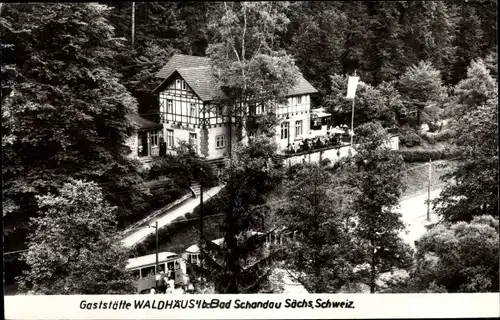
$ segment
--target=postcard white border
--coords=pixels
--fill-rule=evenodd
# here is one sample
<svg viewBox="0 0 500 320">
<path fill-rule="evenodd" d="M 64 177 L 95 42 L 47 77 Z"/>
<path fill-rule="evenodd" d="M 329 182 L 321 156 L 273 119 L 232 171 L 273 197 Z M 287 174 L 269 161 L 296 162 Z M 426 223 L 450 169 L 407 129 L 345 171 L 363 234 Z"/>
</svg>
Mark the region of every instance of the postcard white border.
<svg viewBox="0 0 500 320">
<path fill-rule="evenodd" d="M 500 293 L 490 293 L 480 294 L 467 294 L 321 294 L 287 295 L 260 294 L 250 295 L 118 295 L 30 296 L 5 296 L 5 319 L 171 319 L 271 319 L 340 318 L 344 319 L 365 318 L 455 318 L 500 317 Z M 161 301 L 170 301 L 175 300 L 186 301 L 191 299 L 211 302 L 213 298 L 225 302 L 232 301 L 229 309 L 190 308 L 182 309 L 134 309 L 135 301 L 156 301 L 155 306 L 159 306 Z M 235 307 L 235 300 L 242 302 L 282 302 L 281 308 L 240 309 Z M 81 309 L 82 300 L 91 303 L 120 301 L 123 308 L 116 310 L 110 309 Z M 343 308 L 317 308 L 317 298 L 326 303 L 326 300 L 344 302 L 352 301 L 351 308 L 346 307 L 350 303 L 345 303 Z M 286 300 L 300 302 L 312 300 L 314 307 L 285 308 Z M 124 309 L 127 303 L 131 303 L 128 310 Z"/>
</svg>

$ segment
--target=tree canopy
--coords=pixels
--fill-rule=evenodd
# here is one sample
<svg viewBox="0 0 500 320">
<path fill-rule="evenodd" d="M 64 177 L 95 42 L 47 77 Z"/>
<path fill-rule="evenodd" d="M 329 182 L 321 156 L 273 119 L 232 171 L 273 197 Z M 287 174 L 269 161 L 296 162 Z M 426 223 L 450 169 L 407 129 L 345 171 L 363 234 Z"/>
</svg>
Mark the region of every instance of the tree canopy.
<svg viewBox="0 0 500 320">
<path fill-rule="evenodd" d="M 35 229 L 29 238 L 28 252 L 23 257 L 31 268 L 20 277 L 23 286 L 29 288 L 32 292 L 42 294 L 126 294 L 135 292 L 131 275 L 125 270 L 128 254 L 125 248 L 121 247 L 116 231 L 116 207 L 111 207 L 104 199 L 102 192 L 96 183 L 71 179 L 59 189 L 59 195 L 49 194 L 36 197 L 40 208 L 40 216 L 31 220 Z"/>
<path fill-rule="evenodd" d="M 337 292 L 342 287 L 355 279 L 354 270 L 357 250 L 353 245 L 356 241 L 350 232 L 353 222 L 352 204 L 346 199 L 353 190 L 341 186 L 326 169 L 316 165 L 308 165 L 296 172 L 292 180 L 287 181 L 288 186 L 286 195 L 287 201 L 279 210 L 283 226 L 291 234 L 284 258 L 287 268 L 297 275 L 297 280 L 304 285 L 309 292 L 318 293 Z"/>
<path fill-rule="evenodd" d="M 487 215 L 477 216 L 470 222 L 447 223 L 439 225 L 426 233 L 417 243 L 416 261 L 409 278 L 399 283 L 399 292 L 498 292 L 499 288 L 499 256 L 498 243 L 499 239 L 498 228 L 498 219 Z"/>
<path fill-rule="evenodd" d="M 224 234 L 222 245 L 216 245 L 205 239 L 201 242 L 202 248 L 203 273 L 209 282 L 213 284 L 217 293 L 254 293 L 265 287 L 271 271 L 268 263 L 273 255 L 265 250 L 263 240 L 264 236 L 255 232 L 264 232 L 264 223 L 269 210 L 264 197 L 269 192 L 280 182 L 282 174 L 273 164 L 272 158 L 276 150 L 276 144 L 272 141 L 265 137 L 259 137 L 253 144 L 245 145 L 240 143 L 234 151 L 235 155 L 227 170 L 227 178 L 225 187 L 219 195 L 217 210 L 225 215 L 220 229 Z"/>
<path fill-rule="evenodd" d="M 460 160 L 449 173 L 442 177 L 448 181 L 440 196 L 435 202 L 435 207 L 438 213 L 452 221 L 470 221 L 474 216 L 488 214 L 498 217 L 498 93 L 494 89 L 495 83 L 489 74 L 483 63 L 480 61 L 472 63 L 468 73 L 468 78 L 462 81 L 457 85 L 456 94 L 457 107 L 454 119 L 453 126 L 455 133 L 452 143 Z"/>
<path fill-rule="evenodd" d="M 34 195 L 56 191 L 68 177 L 84 178 L 99 182 L 107 199 L 120 206 L 120 214 L 126 214 L 143 204 L 140 193 L 136 188 L 140 179 L 136 173 L 136 165 L 126 158 L 130 151 L 125 142 L 134 128 L 127 116 L 136 112 L 136 101 L 120 82 L 119 76 L 110 64 L 122 46 L 122 42 L 115 36 L 113 27 L 107 19 L 108 10 L 106 6 L 90 3 L 82 4 L 59 3 L 42 5 L 20 4 L 8 4 L 1 17 L 2 39 L 2 145 L 4 153 L 3 178 L 3 194 L 6 204 L 3 213 L 6 230 L 24 226 L 28 216 L 34 216 L 37 206 Z"/>
<path fill-rule="evenodd" d="M 246 117 L 248 106 L 261 107 L 270 115 L 275 114 L 276 103 L 285 103 L 285 97 L 296 83 L 299 73 L 292 57 L 283 50 L 279 48 L 277 39 L 279 32 L 284 32 L 289 21 L 285 13 L 288 3 L 284 2 L 224 2 L 218 4 L 218 14 L 214 14 L 214 20 L 210 25 L 213 35 L 212 42 L 207 49 L 207 54 L 211 59 L 213 76 L 226 95 L 218 102 L 227 106 L 227 114 L 231 116 Z M 262 120 L 259 124 L 263 125 L 268 122 Z M 242 128 L 243 122 L 238 122 L 238 126 Z"/>
<path fill-rule="evenodd" d="M 377 290 L 376 280 L 379 274 L 388 271 L 393 267 L 404 267 L 410 263 L 411 249 L 399 237 L 399 232 L 405 228 L 401 218 L 401 214 L 395 211 L 404 188 L 403 176 L 404 178 L 403 163 L 401 156 L 389 153 L 387 144 L 388 138 L 387 134 L 378 122 L 373 122 L 361 126 L 355 131 L 359 145 L 357 152 L 351 159 L 347 159 L 344 166 L 348 183 L 358 190 L 358 195 L 354 201 L 354 207 L 357 214 L 355 233 L 360 242 L 360 246 L 364 252 L 365 262 L 368 266 L 364 281 L 369 285 L 372 293 Z"/>
</svg>

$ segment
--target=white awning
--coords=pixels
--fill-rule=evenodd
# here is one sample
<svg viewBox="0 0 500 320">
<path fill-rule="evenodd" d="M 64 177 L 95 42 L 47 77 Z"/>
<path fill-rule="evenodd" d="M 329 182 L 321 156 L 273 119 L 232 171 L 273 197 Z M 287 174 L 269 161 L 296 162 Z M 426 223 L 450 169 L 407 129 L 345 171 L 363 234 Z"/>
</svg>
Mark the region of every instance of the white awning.
<svg viewBox="0 0 500 320">
<path fill-rule="evenodd" d="M 332 129 L 328 130 L 329 133 L 336 134 L 342 134 L 346 131 L 345 130 L 338 128 L 330 128 Z"/>
<path fill-rule="evenodd" d="M 323 112 L 319 112 L 314 114 L 321 118 L 326 117 L 330 117 L 331 115 L 331 114 Z"/>
<path fill-rule="evenodd" d="M 328 117 L 332 115 L 328 113 L 326 113 L 324 108 L 316 108 L 311 110 L 311 113 L 317 116 L 318 117 L 322 118 L 323 117 Z"/>
</svg>

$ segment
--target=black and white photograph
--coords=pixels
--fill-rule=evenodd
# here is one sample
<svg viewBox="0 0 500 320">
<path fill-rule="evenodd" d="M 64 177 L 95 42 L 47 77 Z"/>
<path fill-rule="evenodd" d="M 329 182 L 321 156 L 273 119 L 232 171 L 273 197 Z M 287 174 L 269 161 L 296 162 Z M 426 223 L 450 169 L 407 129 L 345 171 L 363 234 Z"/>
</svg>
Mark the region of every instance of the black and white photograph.
<svg viewBox="0 0 500 320">
<path fill-rule="evenodd" d="M 285 294 L 297 296 L 315 294 L 499 293 L 499 216 L 497 0 L 406 1 L 225 1 L 0 3 L 1 57 L 3 270 L 4 296 L 71 295 L 161 295 L 172 296 L 210 294 Z"/>
</svg>

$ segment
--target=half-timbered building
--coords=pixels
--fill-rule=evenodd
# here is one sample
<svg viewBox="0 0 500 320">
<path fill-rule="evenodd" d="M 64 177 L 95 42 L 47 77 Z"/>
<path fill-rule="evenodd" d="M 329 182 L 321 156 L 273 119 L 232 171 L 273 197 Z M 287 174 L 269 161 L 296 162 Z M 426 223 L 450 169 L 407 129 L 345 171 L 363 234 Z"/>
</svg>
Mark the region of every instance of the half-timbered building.
<svg viewBox="0 0 500 320">
<path fill-rule="evenodd" d="M 225 115 L 225 107 L 215 107 L 214 102 L 225 96 L 223 91 L 216 85 L 211 73 L 210 62 L 209 58 L 195 56 L 176 54 L 170 60 L 156 75 L 162 81 L 153 92 L 159 96 L 159 104 L 160 120 L 163 126 L 163 136 L 166 142 L 167 151 L 174 150 L 180 140 L 189 141 L 194 145 L 198 153 L 209 160 L 222 158 L 228 155 L 230 143 L 236 143 L 235 119 L 231 119 Z M 276 112 L 281 121 L 280 125 L 276 129 L 276 139 L 280 148 L 284 149 L 295 139 L 310 132 L 310 94 L 318 91 L 300 75 L 294 88 L 289 89 L 288 103 L 277 107 Z M 249 114 L 257 114 L 265 111 L 250 108 Z"/>
</svg>

